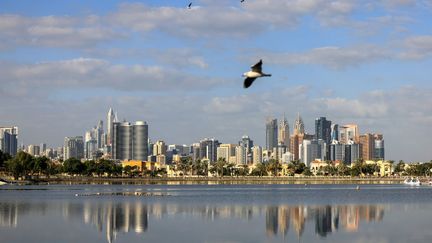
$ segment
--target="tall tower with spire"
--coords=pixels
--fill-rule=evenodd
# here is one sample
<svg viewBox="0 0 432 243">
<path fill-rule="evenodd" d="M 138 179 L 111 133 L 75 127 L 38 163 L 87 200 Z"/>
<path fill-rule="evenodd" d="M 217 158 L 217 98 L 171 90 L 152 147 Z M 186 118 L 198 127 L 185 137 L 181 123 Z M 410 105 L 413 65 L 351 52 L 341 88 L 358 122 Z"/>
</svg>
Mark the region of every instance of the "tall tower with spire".
<svg viewBox="0 0 432 243">
<path fill-rule="evenodd" d="M 285 146 L 289 148 L 290 144 L 290 135 L 289 124 L 284 114 L 284 116 L 282 120 L 281 120 L 279 124 L 278 135 L 278 144 L 284 144 Z"/>
<path fill-rule="evenodd" d="M 294 134 L 297 135 L 303 134 L 305 133 L 304 128 L 304 124 L 302 119 L 299 113 L 298 112 L 298 116 L 295 122 L 294 130 Z"/>
<path fill-rule="evenodd" d="M 113 135 L 113 122 L 115 122 L 115 115 L 113 110 L 110 106 L 110 108 L 107 115 L 107 132 L 106 130 L 107 136 L 106 145 L 108 146 L 112 145 Z"/>
</svg>

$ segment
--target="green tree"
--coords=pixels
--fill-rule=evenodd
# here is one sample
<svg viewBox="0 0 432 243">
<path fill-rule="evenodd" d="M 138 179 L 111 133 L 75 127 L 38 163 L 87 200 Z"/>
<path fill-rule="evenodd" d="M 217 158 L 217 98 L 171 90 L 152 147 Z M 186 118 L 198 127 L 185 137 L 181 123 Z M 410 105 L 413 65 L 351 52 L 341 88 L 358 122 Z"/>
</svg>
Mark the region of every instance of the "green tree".
<svg viewBox="0 0 432 243">
<path fill-rule="evenodd" d="M 5 166 L 5 162 L 13 158 L 7 153 L 3 153 L 1 149 L 0 151 L 0 169 L 4 167 Z"/>
<path fill-rule="evenodd" d="M 33 159 L 33 171 L 39 174 L 43 174 L 47 176 L 49 175 L 49 171 L 48 171 L 50 160 L 50 159 L 44 156 L 40 157 L 37 157 Z"/>
<path fill-rule="evenodd" d="M 400 160 L 396 165 L 394 171 L 394 173 L 403 174 L 401 173 L 405 172 L 405 162 L 402 160 Z"/>
<path fill-rule="evenodd" d="M 267 175 L 267 168 L 266 164 L 262 163 L 257 163 L 259 164 L 256 164 L 255 168 L 252 170 L 251 175 L 256 176 L 260 176 L 258 177 L 265 176 Z"/>
<path fill-rule="evenodd" d="M 342 162 L 336 167 L 337 171 L 337 174 L 340 176 L 346 176 L 350 174 L 350 170 L 348 166 L 344 163 Z"/>
<path fill-rule="evenodd" d="M 337 174 L 337 169 L 331 161 L 326 161 L 327 166 L 324 167 L 323 170 L 326 175 L 328 175 L 333 176 Z"/>
<path fill-rule="evenodd" d="M 214 164 L 213 162 L 213 167 L 215 171 L 219 177 L 223 177 L 224 173 L 224 170 L 225 168 L 228 164 L 224 158 L 219 158 Z"/>
<path fill-rule="evenodd" d="M 84 173 L 86 169 L 84 163 L 81 163 L 81 161 L 75 158 L 69 158 L 63 162 L 63 172 L 64 172 L 71 175 L 79 175 Z"/>
<path fill-rule="evenodd" d="M 310 169 L 309 167 L 306 167 L 303 172 L 302 174 L 306 176 L 312 176 L 313 174 Z"/>
<path fill-rule="evenodd" d="M 278 161 L 274 159 L 270 159 L 270 160 L 267 167 L 268 171 L 274 176 L 277 176 L 279 172 L 282 168 L 282 167 Z"/>
</svg>

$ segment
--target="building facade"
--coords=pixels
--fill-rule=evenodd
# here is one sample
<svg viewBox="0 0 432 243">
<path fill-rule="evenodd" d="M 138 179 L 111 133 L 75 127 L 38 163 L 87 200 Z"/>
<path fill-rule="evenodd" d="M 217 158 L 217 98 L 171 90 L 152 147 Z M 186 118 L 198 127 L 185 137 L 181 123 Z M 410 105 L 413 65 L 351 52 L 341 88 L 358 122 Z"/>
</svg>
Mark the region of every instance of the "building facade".
<svg viewBox="0 0 432 243">
<path fill-rule="evenodd" d="M 113 124 L 113 130 L 112 155 L 113 159 L 118 160 L 135 160 L 146 161 L 148 156 L 148 126 L 146 122 L 142 121 L 138 121 L 134 124 L 127 122 L 121 122 L 123 123 L 115 122 Z"/>
</svg>

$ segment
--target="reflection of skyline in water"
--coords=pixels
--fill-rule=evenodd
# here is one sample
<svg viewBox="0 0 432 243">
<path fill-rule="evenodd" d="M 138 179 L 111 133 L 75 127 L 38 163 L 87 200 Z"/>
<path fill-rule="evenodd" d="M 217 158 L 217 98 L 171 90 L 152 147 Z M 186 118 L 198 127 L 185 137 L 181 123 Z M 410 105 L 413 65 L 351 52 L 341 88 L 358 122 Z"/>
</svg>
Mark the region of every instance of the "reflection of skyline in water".
<svg viewBox="0 0 432 243">
<path fill-rule="evenodd" d="M 85 201 L 82 203 L 62 202 L 52 205 L 52 203 L 0 203 L 0 227 L 18 227 L 20 216 L 33 212 L 38 212 L 43 214 L 49 210 L 56 210 L 62 213 L 63 217 L 68 220 L 74 219 L 81 220 L 87 225 L 91 225 L 106 235 L 107 242 L 113 242 L 119 233 L 129 233 L 142 234 L 148 230 L 150 216 L 154 221 L 170 215 L 190 215 L 196 218 L 201 218 L 207 221 L 214 221 L 234 218 L 248 221 L 255 217 L 262 217 L 265 221 L 267 238 L 279 235 L 285 237 L 290 230 L 300 239 L 304 233 L 307 222 L 311 222 L 308 226 L 314 225 L 316 234 L 322 237 L 342 229 L 348 232 L 356 232 L 359 228 L 360 222 L 382 221 L 384 214 L 384 205 L 337 205 L 333 206 L 327 205 L 323 206 L 297 205 L 277 205 L 273 206 L 265 205 L 193 205 L 171 204 L 145 204 L 139 201 L 125 202 L 105 202 Z"/>
</svg>

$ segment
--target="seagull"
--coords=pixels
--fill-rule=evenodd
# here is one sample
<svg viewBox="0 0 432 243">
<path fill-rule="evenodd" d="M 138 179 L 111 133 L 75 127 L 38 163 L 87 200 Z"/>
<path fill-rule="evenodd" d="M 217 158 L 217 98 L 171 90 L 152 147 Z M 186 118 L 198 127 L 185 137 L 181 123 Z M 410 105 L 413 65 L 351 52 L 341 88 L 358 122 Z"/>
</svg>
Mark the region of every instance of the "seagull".
<svg viewBox="0 0 432 243">
<path fill-rule="evenodd" d="M 244 81 L 244 88 L 246 88 L 250 87 L 256 78 L 263 77 L 269 77 L 272 75 L 270 74 L 266 74 L 262 72 L 262 59 L 260 59 L 260 61 L 251 67 L 251 71 L 249 71 L 243 74 L 242 76 L 247 78 Z"/>
<path fill-rule="evenodd" d="M 192 3 L 191 1 L 188 6 L 188 9 L 191 9 Z"/>
</svg>

